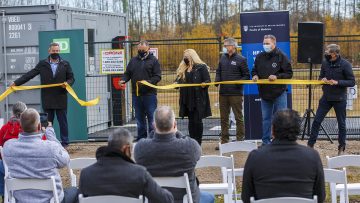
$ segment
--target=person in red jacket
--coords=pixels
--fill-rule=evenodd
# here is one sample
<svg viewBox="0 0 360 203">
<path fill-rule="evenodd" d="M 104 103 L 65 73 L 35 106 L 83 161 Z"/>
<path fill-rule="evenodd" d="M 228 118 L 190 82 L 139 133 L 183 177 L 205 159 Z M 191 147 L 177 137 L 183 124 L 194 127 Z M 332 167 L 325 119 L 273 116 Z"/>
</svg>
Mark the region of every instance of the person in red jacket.
<svg viewBox="0 0 360 203">
<path fill-rule="evenodd" d="M 3 146 L 6 141 L 14 138 L 17 139 L 19 134 L 22 130 L 19 122 L 21 113 L 25 111 L 27 108 L 26 104 L 22 102 L 19 101 L 12 106 L 12 111 L 13 115 L 6 124 L 1 127 L 0 132 L 0 146 Z M 0 196 L 4 197 L 4 181 L 5 171 L 4 166 L 2 160 L 0 160 Z"/>
<path fill-rule="evenodd" d="M 12 110 L 13 115 L 5 125 L 1 127 L 0 132 L 0 146 L 3 146 L 6 141 L 10 139 L 17 138 L 18 138 L 19 133 L 22 132 L 22 131 L 19 120 L 20 118 L 21 113 L 25 111 L 27 108 L 26 104 L 22 102 L 19 101 L 13 105 Z"/>
</svg>

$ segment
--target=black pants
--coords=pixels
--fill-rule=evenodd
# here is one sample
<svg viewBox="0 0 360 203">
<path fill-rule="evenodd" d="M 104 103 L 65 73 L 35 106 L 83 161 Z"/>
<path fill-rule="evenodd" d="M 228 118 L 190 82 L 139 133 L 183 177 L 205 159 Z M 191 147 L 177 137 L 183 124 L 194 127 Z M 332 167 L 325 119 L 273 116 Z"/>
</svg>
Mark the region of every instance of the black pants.
<svg viewBox="0 0 360 203">
<path fill-rule="evenodd" d="M 44 110 L 48 115 L 48 121 L 53 123 L 55 114 L 56 112 L 57 119 L 59 123 L 60 131 L 61 144 L 64 146 L 66 146 L 69 144 L 68 131 L 67 114 L 67 110 L 65 109 L 46 109 Z"/>
<path fill-rule="evenodd" d="M 196 110 L 192 111 L 190 111 L 188 115 L 189 120 L 188 129 L 190 137 L 194 139 L 201 145 L 203 132 L 203 124 L 202 119 L 201 119 L 198 111 Z"/>
<path fill-rule="evenodd" d="M 332 108 L 334 108 L 338 124 L 339 133 L 338 137 L 339 149 L 341 148 L 339 147 L 345 147 L 346 143 L 346 100 L 342 101 L 327 101 L 325 97 L 323 96 L 319 101 L 319 103 L 315 118 L 314 119 L 311 130 L 311 134 L 309 139 L 308 141 L 308 145 L 313 146 L 316 142 L 319 132 L 319 130 L 320 126 L 326 115 L 330 110 Z"/>
</svg>

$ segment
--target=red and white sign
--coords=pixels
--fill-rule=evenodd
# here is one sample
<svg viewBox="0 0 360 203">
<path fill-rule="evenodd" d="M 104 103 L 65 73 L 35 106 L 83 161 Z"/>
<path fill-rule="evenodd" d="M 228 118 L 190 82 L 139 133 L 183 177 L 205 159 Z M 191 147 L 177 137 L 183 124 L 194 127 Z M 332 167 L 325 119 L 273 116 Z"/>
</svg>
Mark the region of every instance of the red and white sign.
<svg viewBox="0 0 360 203">
<path fill-rule="evenodd" d="M 123 74 L 125 71 L 125 53 L 124 49 L 111 49 L 107 50 L 102 50 L 101 53 L 100 65 L 101 69 L 101 74 Z"/>
</svg>

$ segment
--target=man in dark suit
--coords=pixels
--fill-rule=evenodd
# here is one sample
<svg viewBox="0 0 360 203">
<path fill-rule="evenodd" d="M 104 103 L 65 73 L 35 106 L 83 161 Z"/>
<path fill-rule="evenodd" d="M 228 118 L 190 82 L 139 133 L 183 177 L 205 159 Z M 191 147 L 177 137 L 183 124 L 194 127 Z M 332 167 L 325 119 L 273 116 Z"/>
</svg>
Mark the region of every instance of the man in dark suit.
<svg viewBox="0 0 360 203">
<path fill-rule="evenodd" d="M 317 195 L 319 203 L 324 201 L 325 197 L 325 191 L 324 174 L 321 160 L 319 154 L 313 149 L 296 143 L 297 136 L 300 132 L 300 118 L 297 112 L 286 108 L 275 113 L 272 123 L 272 128 L 273 140 L 271 144 L 265 145 L 259 149 L 251 152 L 245 164 L 243 177 L 242 194 L 242 199 L 244 203 L 249 203 L 252 196 L 256 199 L 262 199 L 280 197 L 299 197 L 312 199 L 314 195 Z"/>
<path fill-rule="evenodd" d="M 65 82 L 72 86 L 75 81 L 70 63 L 67 61 L 62 59 L 59 54 L 60 50 L 59 44 L 55 43 L 51 43 L 48 50 L 49 55 L 46 59 L 42 60 L 37 64 L 35 68 L 26 73 L 22 76 L 14 81 L 10 86 L 18 86 L 23 84 L 27 82 L 31 79 L 40 74 L 41 85 L 53 84 Z M 65 88 L 67 86 L 63 85 L 61 87 L 47 88 L 41 89 L 41 97 L 42 107 L 44 111 L 48 114 L 48 121 L 53 123 L 54 117 L 56 112 L 57 119 L 59 123 L 60 129 L 61 144 L 65 147 L 67 147 L 69 143 L 68 133 L 67 114 L 67 92 Z"/>
</svg>

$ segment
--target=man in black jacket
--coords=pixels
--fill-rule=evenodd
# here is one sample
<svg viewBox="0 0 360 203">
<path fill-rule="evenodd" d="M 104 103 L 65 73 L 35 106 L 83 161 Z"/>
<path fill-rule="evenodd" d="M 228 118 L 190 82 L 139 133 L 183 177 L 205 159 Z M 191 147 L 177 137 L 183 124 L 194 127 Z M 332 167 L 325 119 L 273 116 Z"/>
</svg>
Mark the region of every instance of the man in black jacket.
<svg viewBox="0 0 360 203">
<path fill-rule="evenodd" d="M 338 141 L 339 142 L 338 149 L 338 154 L 340 155 L 345 152 L 346 130 L 346 107 L 347 91 L 347 87 L 353 87 L 355 84 L 355 78 L 352 69 L 352 65 L 347 61 L 340 56 L 340 47 L 335 44 L 329 44 L 327 48 L 325 55 L 325 60 L 322 62 L 321 71 L 318 79 L 324 81 L 328 84 L 322 86 L 323 95 L 319 101 L 318 107 L 314 121 L 312 125 L 310 137 L 308 141 L 308 146 L 313 147 L 315 143 L 318 136 L 320 126 L 327 113 L 329 112 L 331 108 L 334 108 L 336 114 L 338 125 L 339 132 Z"/>
<path fill-rule="evenodd" d="M 255 82 L 259 79 L 269 79 L 269 81 L 274 81 L 277 79 L 291 79 L 293 74 L 291 65 L 288 59 L 284 53 L 276 46 L 276 40 L 275 36 L 271 35 L 264 35 L 263 45 L 264 51 L 258 54 L 255 59 L 254 66 L 252 72 L 252 77 Z M 270 133 L 271 135 L 271 125 L 272 115 L 278 110 L 287 108 L 287 89 L 286 85 L 258 85 L 259 94 L 261 98 L 262 120 L 263 133 L 262 138 L 263 145 L 270 144 L 271 140 Z"/>
<path fill-rule="evenodd" d="M 174 202 L 172 194 L 165 189 L 162 189 L 153 179 L 147 170 L 142 166 L 135 164 L 131 158 L 131 148 L 133 137 L 128 130 L 120 128 L 111 135 L 109 137 L 108 146 L 99 147 L 96 153 L 97 162 L 81 171 L 79 186 L 80 193 L 85 196 L 114 195 L 137 198 L 141 195 L 145 196 L 150 202 L 163 203 L 170 203 Z"/>
<path fill-rule="evenodd" d="M 318 202 L 321 203 L 325 200 L 325 188 L 323 166 L 319 154 L 313 149 L 296 143 L 297 136 L 300 132 L 300 118 L 297 112 L 286 108 L 275 113 L 272 123 L 272 132 L 274 139 L 272 143 L 264 146 L 257 150 L 252 151 L 249 155 L 244 167 L 243 181 L 242 186 L 242 199 L 244 203 L 250 203 L 250 197 L 257 199 L 262 199 L 280 197 L 299 197 L 312 199 L 317 194 Z"/>
<path fill-rule="evenodd" d="M 51 43 L 48 50 L 49 55 L 46 59 L 42 60 L 37 64 L 35 68 L 26 73 L 22 76 L 14 81 L 10 86 L 18 86 L 23 84 L 27 82 L 31 79 L 40 74 L 41 85 L 53 84 L 65 82 L 72 86 L 75 81 L 70 63 L 67 61 L 62 59 L 59 54 L 60 50 L 59 44 L 55 43 Z M 67 92 L 64 84 L 62 87 L 46 88 L 41 89 L 41 97 L 42 107 L 44 111 L 48 114 L 48 121 L 53 123 L 54 117 L 56 112 L 57 119 L 59 123 L 60 130 L 61 144 L 65 147 L 67 147 L 69 143 L 68 133 L 67 112 Z"/>
<path fill-rule="evenodd" d="M 229 140 L 229 119 L 230 109 L 232 109 L 234 113 L 236 122 L 236 139 L 239 141 L 244 139 L 244 122 L 242 110 L 243 102 L 243 85 L 220 85 L 219 100 L 220 109 L 221 125 L 221 143 L 227 143 Z M 220 60 L 218 67 L 216 71 L 216 76 L 215 81 L 218 82 L 223 81 L 242 80 L 246 80 L 250 79 L 249 71 L 246 59 L 242 56 L 236 53 L 236 49 L 237 43 L 234 38 L 228 38 L 224 40 L 224 46 L 227 50 L 227 53 L 223 54 Z"/>
<path fill-rule="evenodd" d="M 138 55 L 132 58 L 129 63 L 122 79 L 119 83 L 121 86 L 127 82 L 131 79 L 132 93 L 132 102 L 135 109 L 135 117 L 137 125 L 137 140 L 140 140 L 142 138 L 146 138 L 148 134 L 154 130 L 152 125 L 153 121 L 153 114 L 157 106 L 157 99 L 156 95 L 157 93 L 156 89 L 143 85 L 139 87 L 139 96 L 136 95 L 136 83 L 139 81 L 145 80 L 150 83 L 156 85 L 161 79 L 161 72 L 160 65 L 157 59 L 153 54 L 149 52 L 149 43 L 146 41 L 140 41 L 138 45 Z M 148 126 L 146 123 L 146 117 L 148 122 Z"/>
</svg>

